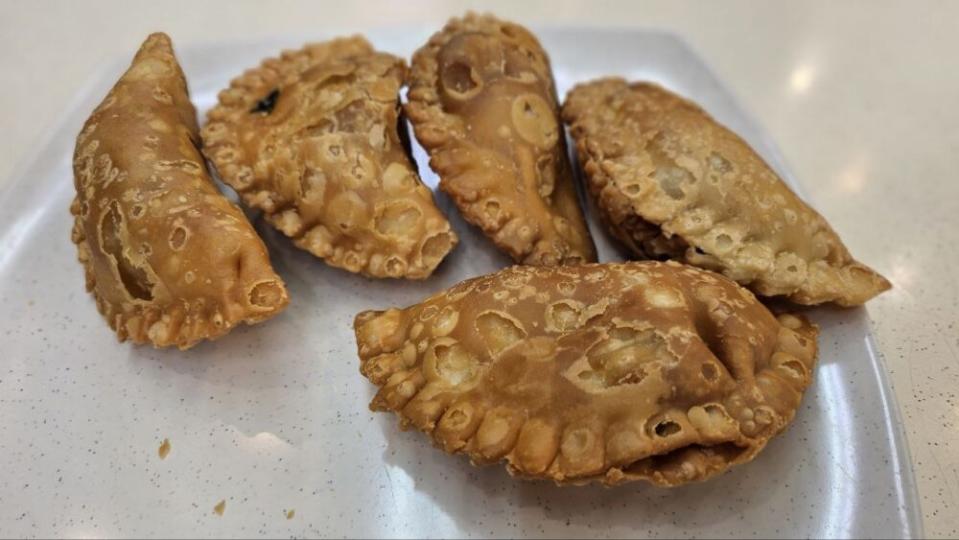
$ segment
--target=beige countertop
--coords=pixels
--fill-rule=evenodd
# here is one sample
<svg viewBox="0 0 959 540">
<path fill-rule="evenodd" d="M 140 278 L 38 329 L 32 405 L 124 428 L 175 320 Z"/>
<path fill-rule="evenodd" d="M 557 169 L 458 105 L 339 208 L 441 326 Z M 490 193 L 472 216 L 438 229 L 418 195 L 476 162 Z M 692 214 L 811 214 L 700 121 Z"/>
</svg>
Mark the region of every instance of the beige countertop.
<svg viewBox="0 0 959 540">
<path fill-rule="evenodd" d="M 351 2 L 60 2 L 8 0 L 0 4 L 0 91 L 3 143 L 0 147 L 0 190 L 18 164 L 45 140 L 78 89 L 105 63 L 130 54 L 150 30 L 165 30 L 178 46 L 227 38 L 274 36 L 281 33 L 351 32 L 365 27 L 417 23 L 436 24 L 472 5 L 524 23 L 635 26 L 671 29 L 687 39 L 774 138 L 816 207 L 828 218 L 857 257 L 890 278 L 895 288 L 870 303 L 867 309 L 901 409 L 916 473 L 926 533 L 937 538 L 959 536 L 959 403 L 956 398 L 959 374 L 959 182 L 955 177 L 959 156 L 959 68 L 954 57 L 959 48 L 959 3 L 807 2 L 800 3 L 574 2 L 569 1 L 472 3 L 412 1 L 375 3 Z"/>
</svg>

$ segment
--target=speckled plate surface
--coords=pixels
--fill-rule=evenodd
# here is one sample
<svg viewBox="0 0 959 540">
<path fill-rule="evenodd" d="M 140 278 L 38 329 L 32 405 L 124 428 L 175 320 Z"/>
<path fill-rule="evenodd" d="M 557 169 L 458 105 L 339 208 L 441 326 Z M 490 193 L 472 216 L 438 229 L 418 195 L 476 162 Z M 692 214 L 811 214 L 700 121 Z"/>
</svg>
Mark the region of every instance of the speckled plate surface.
<svg viewBox="0 0 959 540">
<path fill-rule="evenodd" d="M 118 344 L 86 292 L 70 238 L 71 157 L 75 135 L 84 119 L 128 63 L 132 49 L 91 83 L 57 130 L 0 197 L 5 224 L 0 234 L 0 448 L 0 535 L 95 537 L 141 536 L 388 536 L 421 537 L 549 536 L 775 537 L 920 536 L 921 528 L 912 472 L 895 404 L 869 333 L 866 311 L 822 308 L 808 312 L 822 327 L 820 361 L 816 379 L 792 426 L 752 462 L 708 483 L 667 490 L 646 486 L 565 488 L 511 480 L 501 466 L 475 470 L 464 458 L 445 456 L 418 433 L 398 431 L 394 415 L 371 414 L 366 406 L 375 389 L 359 373 L 350 321 L 358 310 L 408 304 L 461 280 L 506 266 L 509 262 L 457 216 L 445 196 L 438 199 L 463 241 L 434 277 L 424 282 L 374 281 L 328 267 L 258 221 L 277 268 L 289 285 L 293 303 L 284 314 L 262 326 L 238 329 L 226 337 L 184 353 Z M 702 104 L 714 116 L 744 137 L 796 187 L 774 146 L 694 53 L 674 36 L 656 32 L 563 29 L 537 32 L 551 56 L 561 94 L 577 81 L 608 74 L 656 80 Z M 205 112 L 231 77 L 282 47 L 294 47 L 320 35 L 257 43 L 235 43 L 178 48 L 197 107 Z M 367 34 L 378 48 L 407 55 L 429 36 L 431 28 L 377 30 Z M 621 259 L 590 215 L 601 260 Z M 416 150 L 425 181 L 435 187 L 420 149 Z M 164 438 L 170 441 L 171 453 L 162 461 L 157 450 Z M 225 499 L 222 516 L 212 509 Z"/>
</svg>

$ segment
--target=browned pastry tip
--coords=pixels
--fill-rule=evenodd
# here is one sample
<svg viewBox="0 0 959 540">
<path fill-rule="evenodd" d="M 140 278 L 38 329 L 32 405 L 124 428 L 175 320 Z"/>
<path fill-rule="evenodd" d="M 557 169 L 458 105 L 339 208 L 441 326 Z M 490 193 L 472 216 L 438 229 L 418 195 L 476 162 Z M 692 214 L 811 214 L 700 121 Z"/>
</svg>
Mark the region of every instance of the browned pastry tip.
<svg viewBox="0 0 959 540">
<path fill-rule="evenodd" d="M 202 132 L 205 153 L 225 182 L 237 190 L 246 204 L 264 211 L 267 220 L 292 239 L 297 246 L 325 260 L 330 265 L 374 277 L 422 279 L 428 277 L 459 241 L 443 214 L 436 207 L 430 190 L 422 183 L 398 133 L 405 128 L 399 118 L 399 90 L 408 69 L 402 59 L 375 51 L 364 38 L 356 36 L 317 43 L 266 60 L 257 68 L 248 70 L 219 95 L 219 104 L 211 110 Z"/>
<path fill-rule="evenodd" d="M 634 262 L 566 267 L 518 266 L 461 283 L 408 308 L 362 312 L 354 322 L 362 373 L 379 388 L 370 408 L 395 411 L 403 425 L 416 426 L 447 452 L 466 454 L 477 464 L 505 461 L 510 472 L 521 477 L 551 479 L 558 483 L 619 483 L 642 479 L 665 487 L 704 480 L 749 460 L 790 423 L 812 378 L 817 350 L 817 329 L 802 317 L 786 314 L 774 317 L 749 291 L 714 273 L 672 262 Z"/>
<path fill-rule="evenodd" d="M 888 280 L 854 259 L 825 219 L 790 190 L 777 174 L 740 137 L 718 123 L 697 105 L 651 83 L 630 83 L 616 77 L 580 84 L 569 92 L 562 116 L 570 126 L 591 193 L 610 232 L 640 258 L 670 258 L 717 271 L 764 296 L 783 296 L 801 305 L 833 302 L 845 306 L 859 305 L 891 287 Z"/>
<path fill-rule="evenodd" d="M 70 210 L 75 217 L 72 237 L 85 270 L 87 289 L 93 293 L 99 310 L 120 338 L 162 347 L 174 345 L 185 349 L 202 340 L 221 336 L 241 322 L 254 323 L 276 315 L 289 303 L 285 285 L 272 269 L 266 248 L 240 210 L 230 203 L 214 186 L 198 149 L 199 139 L 195 111 L 189 99 L 185 78 L 176 60 L 169 37 L 158 32 L 149 36 L 136 54 L 132 64 L 85 123 L 77 139 L 73 165 L 77 193 Z"/>
<path fill-rule="evenodd" d="M 596 261 L 595 250 L 578 201 L 557 102 L 555 86 L 546 53 L 528 29 L 488 16 L 470 14 L 451 21 L 414 54 L 409 80 L 407 112 L 419 141 L 430 154 L 430 166 L 441 178 L 440 188 L 449 194 L 466 220 L 479 228 L 518 263 L 536 265 L 572 264 Z"/>
</svg>

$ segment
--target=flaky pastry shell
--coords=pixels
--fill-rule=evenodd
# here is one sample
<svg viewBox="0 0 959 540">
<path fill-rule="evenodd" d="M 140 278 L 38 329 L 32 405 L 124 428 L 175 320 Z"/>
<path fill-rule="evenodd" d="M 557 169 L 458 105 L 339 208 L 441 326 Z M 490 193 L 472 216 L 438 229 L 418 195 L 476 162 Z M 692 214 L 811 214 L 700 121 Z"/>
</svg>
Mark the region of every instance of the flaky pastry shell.
<svg viewBox="0 0 959 540">
<path fill-rule="evenodd" d="M 272 268 L 266 248 L 242 213 L 215 188 L 198 148 L 199 137 L 194 108 L 190 102 L 185 78 L 175 57 L 169 37 L 160 33 L 150 35 L 139 49 L 131 65 L 85 123 L 77 139 L 73 163 L 76 195 L 70 210 L 75 217 L 72 235 L 85 271 L 87 289 L 93 293 L 98 308 L 120 339 L 162 346 L 191 347 L 199 341 L 223 335 L 240 322 L 253 323 L 274 316 L 289 303 L 284 283 Z"/>
<path fill-rule="evenodd" d="M 597 260 L 576 193 L 548 57 L 534 36 L 523 27 L 488 16 L 469 14 L 463 18 L 452 20 L 414 55 L 410 74 L 407 111 L 418 140 L 430 154 L 430 166 L 441 178 L 440 188 L 449 194 L 466 220 L 479 228 L 518 263 L 536 265 L 573 264 Z"/>
<path fill-rule="evenodd" d="M 395 411 L 404 426 L 416 426 L 447 452 L 467 454 L 476 464 L 504 461 L 512 474 L 564 483 L 648 481 L 665 487 L 703 480 L 754 458 L 770 439 L 789 425 L 812 378 L 817 350 L 815 326 L 794 315 L 774 316 L 747 290 L 715 273 L 673 262 L 630 262 L 561 267 L 518 266 L 461 283 L 408 308 L 363 312 L 356 317 L 355 328 L 362 373 L 379 388 L 370 409 Z"/>
<path fill-rule="evenodd" d="M 268 221 L 293 240 L 296 245 L 325 260 L 330 265 L 374 277 L 422 279 L 429 276 L 459 240 L 443 214 L 435 206 L 431 191 L 421 182 L 402 139 L 406 129 L 399 117 L 399 91 L 407 71 L 403 59 L 375 51 L 366 40 L 359 36 L 312 44 L 267 60 L 232 81 L 230 87 L 219 94 L 219 104 L 211 110 L 202 132 L 205 152 L 224 181 L 238 191 L 246 205 L 263 210 Z"/>
<path fill-rule="evenodd" d="M 669 258 L 715 270 L 765 296 L 783 296 L 802 305 L 832 302 L 845 306 L 859 305 L 890 287 L 888 280 L 854 259 L 825 219 L 796 195 L 744 140 L 711 118 L 702 108 L 656 85 L 610 78 L 577 85 L 568 95 L 562 116 L 570 125 L 590 191 L 610 232 L 641 258 Z"/>
</svg>

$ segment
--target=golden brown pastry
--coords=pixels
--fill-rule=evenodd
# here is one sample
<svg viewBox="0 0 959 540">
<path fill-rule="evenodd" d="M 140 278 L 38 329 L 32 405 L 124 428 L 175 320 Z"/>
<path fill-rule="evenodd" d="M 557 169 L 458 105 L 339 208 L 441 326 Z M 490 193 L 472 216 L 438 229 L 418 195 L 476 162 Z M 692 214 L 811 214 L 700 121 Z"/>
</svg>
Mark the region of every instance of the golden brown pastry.
<svg viewBox="0 0 959 540">
<path fill-rule="evenodd" d="M 468 15 L 461 19 L 453 19 L 413 56 L 406 110 L 419 141 L 431 155 L 430 166 L 441 178 L 440 187 L 450 195 L 467 221 L 477 226 L 519 264 L 552 265 L 595 261 L 595 251 L 578 202 L 548 58 L 535 37 L 522 27 L 487 16 Z"/>
<path fill-rule="evenodd" d="M 225 182 L 237 190 L 246 204 L 264 211 L 270 223 L 292 238 L 295 244 L 337 267 L 375 277 L 426 278 L 457 243 L 457 237 L 434 203 L 431 191 L 421 183 L 400 138 L 399 91 L 407 70 L 402 59 L 376 51 L 360 36 L 310 45 L 268 60 L 233 81 L 230 88 L 220 93 L 219 104 L 210 113 L 202 132 L 204 151 Z"/>
<path fill-rule="evenodd" d="M 396 411 L 403 425 L 414 425 L 450 453 L 467 453 L 476 464 L 505 460 L 511 473 L 525 477 L 551 479 L 559 483 L 647 481 L 666 486 L 707 479 L 734 465 L 748 461 L 789 424 L 811 379 L 816 353 L 816 328 L 800 317 L 784 314 L 777 319 L 748 291 L 717 274 L 670 261 L 554 267 L 515 267 L 465 282 L 406 309 L 361 312 L 354 324 L 363 374 L 380 388 L 370 409 Z"/>
<path fill-rule="evenodd" d="M 214 186 L 198 148 L 199 136 L 194 109 L 189 99 L 185 78 L 176 60 L 168 36 L 157 32 L 146 39 L 129 68 L 86 122 L 77 140 L 74 158 L 76 196 L 70 209 L 75 218 L 72 236 L 85 269 L 87 289 L 95 295 L 97 306 L 121 341 L 150 342 L 159 347 L 176 345 L 185 350 L 201 340 L 219 337 L 241 322 L 252 323 L 274 316 L 289 303 L 285 285 L 272 269 L 266 248 L 240 210 L 230 203 Z"/>
<path fill-rule="evenodd" d="M 783 296 L 802 305 L 832 302 L 845 306 L 859 305 L 890 287 L 889 281 L 853 258 L 823 217 L 803 202 L 742 139 L 715 121 L 698 106 L 655 85 L 610 78 L 579 85 L 570 92 L 562 112 L 571 128 L 592 194 L 611 233 L 640 257 L 675 259 L 721 272 L 763 296 Z"/>
</svg>

